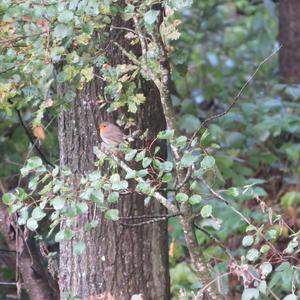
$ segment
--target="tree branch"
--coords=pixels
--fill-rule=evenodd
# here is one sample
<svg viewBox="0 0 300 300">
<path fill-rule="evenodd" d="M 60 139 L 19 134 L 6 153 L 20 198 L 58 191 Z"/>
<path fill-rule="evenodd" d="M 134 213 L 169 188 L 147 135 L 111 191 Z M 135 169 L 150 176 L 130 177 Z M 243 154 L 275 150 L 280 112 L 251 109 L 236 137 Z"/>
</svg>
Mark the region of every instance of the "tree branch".
<svg viewBox="0 0 300 300">
<path fill-rule="evenodd" d="M 103 147 L 101 147 L 101 149 L 98 148 L 100 155 L 105 155 L 111 157 L 116 163 L 121 168 L 128 173 L 133 171 L 130 167 L 115 154 L 107 149 Z M 160 193 L 156 191 L 157 192 L 154 192 L 152 196 L 159 202 L 168 209 L 174 213 L 178 213 L 178 211 L 177 207 L 168 201 L 166 197 L 165 197 Z M 146 181 L 140 177 L 138 177 L 134 179 L 139 183 L 145 183 Z"/>
</svg>

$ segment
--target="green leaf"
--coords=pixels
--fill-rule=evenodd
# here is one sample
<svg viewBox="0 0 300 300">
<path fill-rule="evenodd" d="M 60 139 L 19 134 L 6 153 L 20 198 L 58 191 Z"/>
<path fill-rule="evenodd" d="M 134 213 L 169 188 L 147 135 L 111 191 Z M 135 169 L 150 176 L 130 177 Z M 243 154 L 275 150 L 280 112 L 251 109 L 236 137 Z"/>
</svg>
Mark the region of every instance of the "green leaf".
<svg viewBox="0 0 300 300">
<path fill-rule="evenodd" d="M 184 193 L 178 193 L 175 198 L 177 200 L 175 201 L 182 202 L 186 202 L 188 199 L 188 195 Z"/>
<path fill-rule="evenodd" d="M 85 251 L 86 247 L 85 243 L 81 241 L 79 242 L 76 244 L 75 244 L 74 248 L 74 252 L 76 255 L 80 255 Z"/>
<path fill-rule="evenodd" d="M 253 225 L 251 224 L 247 226 L 246 231 L 247 232 L 252 231 L 256 231 L 256 227 Z"/>
<path fill-rule="evenodd" d="M 246 258 L 250 261 L 254 261 L 252 262 L 256 261 L 259 258 L 260 254 L 258 250 L 254 248 L 250 249 L 247 253 Z"/>
<path fill-rule="evenodd" d="M 200 164 L 201 166 L 201 168 L 206 169 L 210 169 L 214 167 L 215 163 L 215 159 L 211 156 L 205 156 L 203 160 L 202 160 Z"/>
<path fill-rule="evenodd" d="M 262 281 L 261 281 L 258 287 L 259 291 L 263 294 L 266 294 L 267 290 L 267 284 L 265 280 L 264 280 Z"/>
<path fill-rule="evenodd" d="M 96 228 L 99 223 L 99 222 L 98 220 L 94 220 L 89 223 L 85 224 L 85 230 L 89 231 L 90 230 Z"/>
<path fill-rule="evenodd" d="M 136 189 L 137 191 L 142 193 L 145 194 L 150 194 L 152 190 L 152 188 L 150 184 L 151 183 L 145 182 L 140 182 L 136 187 Z"/>
<path fill-rule="evenodd" d="M 152 159 L 148 157 L 144 157 L 146 158 L 143 158 L 142 165 L 143 168 L 146 168 L 151 164 L 152 160 Z"/>
<path fill-rule="evenodd" d="M 189 7 L 193 4 L 193 0 L 170 0 L 170 6 L 174 9 L 180 9 Z"/>
<path fill-rule="evenodd" d="M 239 194 L 239 189 L 235 187 L 230 187 L 230 188 L 226 190 L 226 194 L 233 197 L 238 197 L 240 193 Z"/>
<path fill-rule="evenodd" d="M 43 163 L 40 157 L 36 156 L 29 158 L 27 162 L 27 167 L 31 170 L 36 169 L 41 166 L 43 165 Z"/>
<path fill-rule="evenodd" d="M 272 268 L 273 269 L 271 264 L 268 262 L 263 263 L 260 267 L 260 269 L 263 276 L 264 274 L 264 278 L 265 277 L 272 272 Z"/>
<path fill-rule="evenodd" d="M 46 215 L 46 213 L 38 206 L 33 209 L 31 217 L 37 221 L 39 221 L 43 219 Z"/>
<path fill-rule="evenodd" d="M 18 211 L 23 205 L 22 203 L 18 202 L 12 205 L 8 208 L 8 211 L 10 215 Z"/>
<path fill-rule="evenodd" d="M 119 198 L 119 193 L 117 192 L 112 192 L 108 197 L 108 202 L 111 203 L 117 203 Z"/>
<path fill-rule="evenodd" d="M 179 120 L 179 126 L 181 130 L 185 130 L 188 133 L 192 133 L 199 129 L 200 125 L 200 121 L 198 117 L 197 117 L 192 114 L 185 114 L 181 116 Z"/>
<path fill-rule="evenodd" d="M 90 195 L 90 200 L 95 203 L 100 204 L 102 204 L 104 201 L 104 196 L 102 192 L 98 190 L 93 190 Z"/>
<path fill-rule="evenodd" d="M 29 218 L 26 223 L 27 228 L 32 231 L 34 231 L 38 228 L 38 224 L 37 220 L 33 218 Z"/>
<path fill-rule="evenodd" d="M 88 176 L 89 181 L 96 182 L 94 181 L 98 181 L 100 180 L 102 176 L 101 177 L 101 172 L 98 170 L 96 171 L 91 172 Z"/>
<path fill-rule="evenodd" d="M 76 206 L 76 207 L 80 212 L 81 213 L 83 214 L 88 212 L 88 207 L 87 203 L 83 202 L 79 202 L 81 203 L 77 203 Z"/>
<path fill-rule="evenodd" d="M 176 147 L 178 147 L 180 149 L 184 148 L 186 146 L 187 142 L 187 137 L 185 136 L 180 136 L 176 139 L 175 143 Z"/>
<path fill-rule="evenodd" d="M 280 202 L 280 203 L 283 209 L 287 210 L 290 207 L 294 205 L 300 205 L 300 192 L 292 191 L 286 193 L 281 197 Z"/>
<path fill-rule="evenodd" d="M 189 203 L 192 205 L 195 205 L 200 203 L 202 200 L 202 196 L 197 194 L 192 195 L 189 199 Z"/>
<path fill-rule="evenodd" d="M 205 218 L 207 218 L 211 216 L 212 214 L 212 206 L 210 205 L 207 205 L 203 206 L 200 212 L 202 217 Z"/>
<path fill-rule="evenodd" d="M 21 207 L 19 214 L 20 212 L 20 215 L 18 219 L 18 225 L 25 225 L 27 220 L 28 220 L 28 207 L 23 207 L 22 209 Z"/>
<path fill-rule="evenodd" d="M 193 154 L 189 153 L 184 153 L 183 157 L 181 158 L 180 163 L 182 167 L 187 168 L 191 166 L 198 160 L 199 156 L 194 156 Z"/>
<path fill-rule="evenodd" d="M 168 172 L 172 171 L 173 167 L 173 163 L 169 161 L 167 161 L 163 163 L 163 170 L 164 172 Z"/>
<path fill-rule="evenodd" d="M 243 292 L 241 300 L 248 300 L 255 299 L 259 299 L 259 290 L 255 288 L 245 288 Z"/>
<path fill-rule="evenodd" d="M 294 237 L 293 240 L 291 240 L 288 244 L 288 246 L 284 249 L 283 253 L 285 253 L 292 254 L 298 246 L 298 238 L 296 237 Z"/>
<path fill-rule="evenodd" d="M 117 173 L 113 174 L 110 176 L 110 182 L 112 183 L 116 183 L 120 182 L 120 175 Z"/>
<path fill-rule="evenodd" d="M 143 177 L 147 175 L 148 175 L 148 169 L 142 169 L 136 172 L 137 177 Z"/>
<path fill-rule="evenodd" d="M 35 177 L 31 178 L 28 184 L 28 188 L 33 191 L 35 190 L 38 184 L 39 178 L 39 176 L 33 176 Z"/>
<path fill-rule="evenodd" d="M 64 232 L 65 231 L 61 230 L 55 235 L 55 238 L 54 238 L 57 243 L 58 241 L 58 243 L 62 241 L 63 239 L 64 241 Z"/>
<path fill-rule="evenodd" d="M 133 159 L 135 156 L 137 152 L 137 150 L 135 149 L 130 150 L 127 154 L 126 152 L 125 159 L 126 161 L 130 161 L 133 160 Z"/>
<path fill-rule="evenodd" d="M 296 300 L 299 298 L 294 294 L 290 294 L 286 296 L 281 300 Z"/>
<path fill-rule="evenodd" d="M 169 140 L 173 138 L 174 134 L 174 130 L 166 130 L 164 131 L 160 131 L 157 136 L 158 139 L 164 139 Z"/>
<path fill-rule="evenodd" d="M 109 210 L 105 212 L 105 218 L 109 220 L 115 221 L 119 220 L 119 213 L 118 209 L 109 209 Z"/>
<path fill-rule="evenodd" d="M 249 235 L 247 235 L 243 238 L 242 243 L 242 245 L 245 247 L 251 246 L 252 245 L 254 241 L 253 236 Z"/>
<path fill-rule="evenodd" d="M 128 172 L 125 177 L 126 180 L 135 178 L 137 176 L 137 172 L 134 170 L 132 170 Z"/>
<path fill-rule="evenodd" d="M 148 206 L 151 200 L 151 196 L 149 196 L 145 198 L 144 201 L 144 206 Z"/>
<path fill-rule="evenodd" d="M 111 190 L 126 190 L 128 187 L 128 182 L 126 180 L 122 180 L 122 181 L 114 183 L 113 183 L 111 188 L 113 189 Z"/>
<path fill-rule="evenodd" d="M 291 268 L 291 264 L 288 262 L 282 262 L 276 269 L 277 272 L 280 272 L 288 270 Z"/>
<path fill-rule="evenodd" d="M 137 154 L 135 158 L 135 161 L 139 162 L 140 161 L 145 157 L 146 151 L 147 150 L 143 150 Z"/>
<path fill-rule="evenodd" d="M 75 234 L 73 230 L 69 228 L 66 228 L 64 231 L 64 239 L 67 240 L 71 240 L 74 236 Z"/>
<path fill-rule="evenodd" d="M 53 193 L 56 193 L 60 191 L 64 184 L 63 181 L 59 180 L 56 180 L 54 181 L 55 183 L 53 187 Z"/>
<path fill-rule="evenodd" d="M 266 239 L 269 240 L 276 239 L 277 237 L 277 230 L 273 229 L 271 229 L 267 231 L 266 235 Z"/>
<path fill-rule="evenodd" d="M 2 196 L 2 200 L 4 204 L 8 205 L 12 205 L 16 199 L 16 196 L 12 193 L 8 192 L 10 193 L 6 193 Z"/>
<path fill-rule="evenodd" d="M 210 139 L 209 139 L 211 135 L 207 129 L 205 129 L 205 130 L 201 136 L 200 141 L 200 143 L 203 147 L 203 145 L 206 146 L 207 146 Z"/>
<path fill-rule="evenodd" d="M 61 40 L 68 36 L 71 36 L 72 30 L 72 29 L 69 25 L 63 24 L 59 24 L 55 26 L 53 33 L 53 37 L 57 40 Z"/>
<path fill-rule="evenodd" d="M 167 173 L 162 177 L 162 181 L 165 183 L 168 183 L 172 181 L 173 177 L 171 173 Z"/>
<path fill-rule="evenodd" d="M 87 82 L 91 81 L 94 77 L 94 68 L 92 67 L 87 67 L 81 70 L 81 74 L 83 75 Z"/>
<path fill-rule="evenodd" d="M 266 253 L 270 250 L 270 246 L 268 245 L 263 245 L 262 247 L 261 245 L 260 252 L 262 253 Z"/>
<path fill-rule="evenodd" d="M 144 20 L 147 25 L 151 25 L 154 24 L 159 14 L 159 11 L 157 10 L 151 10 L 147 11 L 144 15 Z"/>
<path fill-rule="evenodd" d="M 15 195 L 19 201 L 23 201 L 27 199 L 28 195 L 27 194 L 24 190 L 25 189 L 18 187 L 20 188 L 16 188 L 15 193 Z"/>
<path fill-rule="evenodd" d="M 58 196 L 53 199 L 52 200 L 52 205 L 55 210 L 59 210 L 63 208 L 64 208 L 65 203 L 65 199 L 59 196 Z"/>
<path fill-rule="evenodd" d="M 62 23 L 67 23 L 71 21 L 73 19 L 74 15 L 72 11 L 67 10 L 63 10 L 60 14 L 59 12 L 58 19 L 58 21 Z"/>
</svg>

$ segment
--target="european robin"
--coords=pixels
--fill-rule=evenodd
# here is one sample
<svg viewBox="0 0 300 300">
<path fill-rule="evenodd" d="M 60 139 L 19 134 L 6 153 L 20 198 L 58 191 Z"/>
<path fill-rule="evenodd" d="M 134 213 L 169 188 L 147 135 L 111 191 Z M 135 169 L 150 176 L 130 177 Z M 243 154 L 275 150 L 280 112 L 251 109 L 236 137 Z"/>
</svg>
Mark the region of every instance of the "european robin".
<svg viewBox="0 0 300 300">
<path fill-rule="evenodd" d="M 117 126 L 111 123 L 107 122 L 102 122 L 99 127 L 100 131 L 100 134 L 101 138 L 106 145 L 112 147 L 118 147 L 119 145 L 120 144 L 124 142 L 124 135 L 121 129 Z"/>
</svg>

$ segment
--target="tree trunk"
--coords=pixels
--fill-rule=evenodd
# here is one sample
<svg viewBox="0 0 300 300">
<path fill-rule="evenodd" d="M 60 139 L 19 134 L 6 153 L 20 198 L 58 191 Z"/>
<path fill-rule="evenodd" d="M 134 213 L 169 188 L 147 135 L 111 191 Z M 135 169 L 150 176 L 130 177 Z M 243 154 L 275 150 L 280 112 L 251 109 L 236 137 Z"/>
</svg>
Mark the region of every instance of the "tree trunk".
<svg viewBox="0 0 300 300">
<path fill-rule="evenodd" d="M 300 54 L 299 50 L 300 46 L 300 0 L 281 0 L 279 3 L 279 40 L 283 47 L 281 48 L 279 57 L 280 65 L 280 70 L 281 78 L 282 82 L 287 83 L 300 83 Z"/>
<path fill-rule="evenodd" d="M 98 208 L 90 208 L 89 214 L 77 216 L 73 225 L 76 230 L 76 236 L 70 241 L 63 241 L 60 245 L 60 278 L 59 283 L 62 298 L 64 293 L 70 293 L 83 299 L 107 299 L 126 300 L 137 294 L 141 294 L 144 300 L 149 299 L 169 299 L 169 286 L 167 232 L 167 222 L 161 222 L 133 228 L 123 226 L 118 222 L 106 221 Z M 93 170 L 95 158 L 93 151 L 93 146 L 99 145 L 98 125 L 100 121 L 110 119 L 113 123 L 111 115 L 107 115 L 105 111 L 100 111 L 98 101 L 99 95 L 103 95 L 103 82 L 96 78 L 88 84 L 77 96 L 69 110 L 61 113 L 59 123 L 60 163 L 61 167 L 68 166 L 72 169 L 74 178 Z M 140 107 L 136 115 L 131 117 L 136 119 L 137 129 L 144 130 L 148 128 L 152 137 L 165 128 L 165 123 L 157 90 L 150 83 L 143 83 L 142 89 L 147 99 L 146 103 Z M 144 206 L 144 196 L 132 193 L 122 197 L 117 205 L 120 216 L 127 216 L 151 214 L 166 214 L 165 210 L 158 202 L 154 201 L 148 206 Z M 113 66 L 117 63 L 126 63 L 126 59 L 117 53 L 117 48 L 111 46 L 109 51 L 112 57 L 110 62 Z M 92 220 L 93 214 L 96 214 L 100 221 L 97 227 L 91 231 L 87 232 L 83 229 L 84 224 Z M 73 253 L 74 245 L 79 241 L 85 241 L 86 249 L 83 255 L 77 255 Z M 118 42 L 129 49 L 127 42 L 118 38 Z M 162 157 L 166 156 L 166 150 L 163 150 Z"/>
</svg>

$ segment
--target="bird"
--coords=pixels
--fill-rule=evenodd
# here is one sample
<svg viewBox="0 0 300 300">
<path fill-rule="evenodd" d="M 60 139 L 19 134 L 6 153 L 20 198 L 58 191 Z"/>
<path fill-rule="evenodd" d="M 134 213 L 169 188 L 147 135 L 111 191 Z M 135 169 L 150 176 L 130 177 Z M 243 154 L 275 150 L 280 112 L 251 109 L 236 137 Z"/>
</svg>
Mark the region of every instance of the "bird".
<svg viewBox="0 0 300 300">
<path fill-rule="evenodd" d="M 124 137 L 125 137 L 121 129 L 117 126 L 109 122 L 102 122 L 99 126 L 100 131 L 100 135 L 102 140 L 106 146 L 113 147 L 117 147 L 122 143 L 124 142 Z"/>
</svg>

